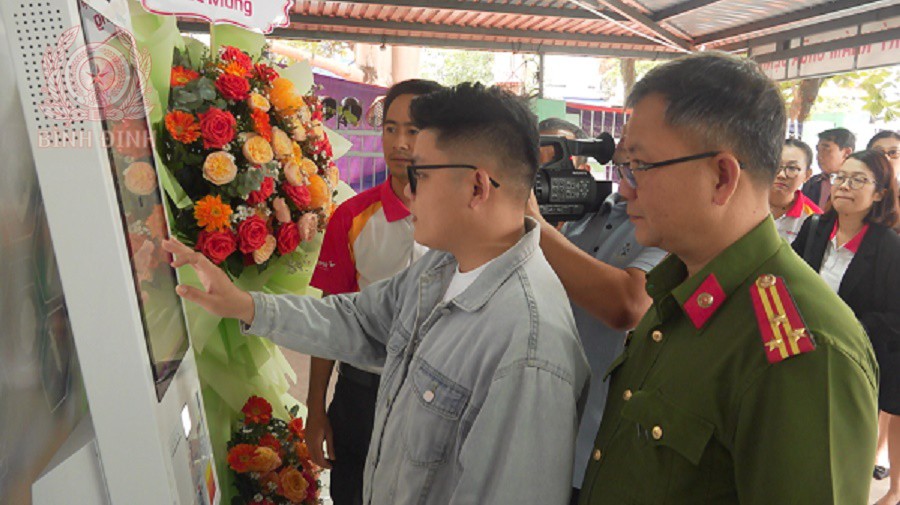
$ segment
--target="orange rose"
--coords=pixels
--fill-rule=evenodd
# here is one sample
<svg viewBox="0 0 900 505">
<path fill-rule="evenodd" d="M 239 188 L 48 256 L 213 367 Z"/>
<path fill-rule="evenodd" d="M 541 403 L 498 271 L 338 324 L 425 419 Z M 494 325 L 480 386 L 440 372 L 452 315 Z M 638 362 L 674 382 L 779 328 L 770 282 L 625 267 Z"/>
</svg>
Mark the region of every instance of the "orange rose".
<svg viewBox="0 0 900 505">
<path fill-rule="evenodd" d="M 263 112 L 268 112 L 271 107 L 270 101 L 262 95 L 258 93 L 251 93 L 247 100 L 249 107 L 254 110 L 259 110 Z"/>
<path fill-rule="evenodd" d="M 156 173 L 152 166 L 146 162 L 141 161 L 130 164 L 123 173 L 125 186 L 131 192 L 137 195 L 144 196 L 153 193 L 157 187 L 157 180 Z"/>
<path fill-rule="evenodd" d="M 278 159 L 282 159 L 293 155 L 293 149 L 292 142 L 289 136 L 282 130 L 276 127 L 272 127 L 272 145 L 275 155 Z"/>
<path fill-rule="evenodd" d="M 292 115 L 299 109 L 305 105 L 302 97 L 292 82 L 288 79 L 279 77 L 272 82 L 272 87 L 269 94 L 269 100 L 276 110 L 284 115 Z"/>
<path fill-rule="evenodd" d="M 278 197 L 273 200 L 272 205 L 276 219 L 281 223 L 291 222 L 291 217 L 290 210 L 286 203 L 285 198 Z"/>
<path fill-rule="evenodd" d="M 300 472 L 296 468 L 288 467 L 279 472 L 279 486 L 278 493 L 293 502 L 300 503 L 306 499 L 307 491 L 309 484 Z"/>
<path fill-rule="evenodd" d="M 292 160 L 287 160 L 284 165 L 283 170 L 286 179 L 291 185 L 298 186 L 306 185 L 306 181 L 304 177 L 303 172 L 299 165 Z"/>
<path fill-rule="evenodd" d="M 257 447 L 252 457 L 247 465 L 248 470 L 252 472 L 267 473 L 272 471 L 279 467 L 282 463 L 281 459 L 275 451 L 269 447 Z"/>
<path fill-rule="evenodd" d="M 242 149 L 245 158 L 253 164 L 260 165 L 270 162 L 274 159 L 274 153 L 271 144 L 267 141 L 262 136 L 254 134 L 247 134 Z"/>
<path fill-rule="evenodd" d="M 305 157 L 301 159 L 299 164 L 304 173 L 309 177 L 315 176 L 318 172 L 318 166 L 310 159 Z"/>
<path fill-rule="evenodd" d="M 276 238 L 272 235 L 267 235 L 263 245 L 252 253 L 253 260 L 257 264 L 265 263 L 272 255 L 275 250 L 277 243 Z"/>
<path fill-rule="evenodd" d="M 325 208 L 331 201 L 331 190 L 323 178 L 318 175 L 314 175 L 309 178 L 308 188 L 310 195 L 310 208 Z"/>
<path fill-rule="evenodd" d="M 217 151 L 208 155 L 203 166 L 203 177 L 208 181 L 218 186 L 222 186 L 231 182 L 235 179 L 237 172 L 237 168 L 234 158 L 230 153 L 223 151 Z"/>
</svg>

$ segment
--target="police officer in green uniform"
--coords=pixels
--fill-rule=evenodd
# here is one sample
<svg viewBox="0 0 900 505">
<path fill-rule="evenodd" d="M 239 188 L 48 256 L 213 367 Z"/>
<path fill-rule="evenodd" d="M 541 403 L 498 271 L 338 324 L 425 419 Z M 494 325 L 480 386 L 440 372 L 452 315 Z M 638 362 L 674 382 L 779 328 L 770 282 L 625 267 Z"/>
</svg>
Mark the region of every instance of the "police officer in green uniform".
<svg viewBox="0 0 900 505">
<path fill-rule="evenodd" d="M 624 352 L 611 367 L 609 398 L 582 487 L 579 504 L 864 504 L 867 500 L 875 451 L 878 370 L 868 339 L 851 311 L 779 236 L 769 213 L 767 194 L 778 167 L 786 120 L 781 94 L 753 62 L 718 53 L 700 53 L 655 68 L 635 86 L 628 102 L 634 109 L 626 142 L 631 164 L 619 168 L 623 194 L 640 243 L 670 251 L 671 255 L 647 275 L 647 290 L 654 302 L 629 338 Z"/>
</svg>

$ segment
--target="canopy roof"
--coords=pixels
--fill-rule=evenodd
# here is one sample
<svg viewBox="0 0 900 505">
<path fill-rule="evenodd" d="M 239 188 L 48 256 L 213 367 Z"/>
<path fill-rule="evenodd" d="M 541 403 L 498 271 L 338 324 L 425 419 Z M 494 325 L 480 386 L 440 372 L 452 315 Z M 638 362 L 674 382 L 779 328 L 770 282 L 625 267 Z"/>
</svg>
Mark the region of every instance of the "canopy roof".
<svg viewBox="0 0 900 505">
<path fill-rule="evenodd" d="M 716 49 L 735 52 L 745 51 L 752 46 L 771 44 L 775 51 L 755 57 L 760 63 L 900 39 L 900 3 L 896 0 L 363 0 L 345 1 L 323 0 L 297 0 L 292 13 L 290 26 L 275 30 L 272 37 L 320 40 L 338 40 L 401 45 L 433 46 L 484 50 L 623 57 L 650 59 L 670 58 L 691 51 Z M 846 37 L 806 44 L 788 42 L 839 29 Z M 205 26 L 190 22 L 181 24 L 186 31 L 205 30 Z"/>
</svg>

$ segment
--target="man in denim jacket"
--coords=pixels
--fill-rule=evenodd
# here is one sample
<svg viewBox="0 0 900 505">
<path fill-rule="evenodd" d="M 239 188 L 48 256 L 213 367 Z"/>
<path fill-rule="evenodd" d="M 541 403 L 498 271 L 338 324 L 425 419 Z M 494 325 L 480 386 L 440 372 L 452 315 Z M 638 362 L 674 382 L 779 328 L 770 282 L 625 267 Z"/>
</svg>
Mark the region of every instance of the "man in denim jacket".
<svg viewBox="0 0 900 505">
<path fill-rule="evenodd" d="M 574 440 L 590 374 L 563 287 L 539 249 L 539 226 L 524 214 L 538 162 L 538 135 L 535 118 L 523 101 L 497 88 L 466 84 L 415 99 L 410 107 L 413 121 L 422 129 L 416 144 L 407 189 L 417 242 L 435 249 L 402 273 L 357 292 L 319 300 L 301 296 L 277 296 L 239 291 L 207 258 L 171 240 L 164 247 L 177 254 L 175 265 L 191 264 L 197 270 L 205 290 L 179 286 L 178 294 L 222 316 L 242 319 L 247 333 L 264 336 L 285 347 L 362 366 L 384 366 L 365 476 L 364 503 L 377 505 L 414 504 L 566 504 L 571 488 Z"/>
</svg>

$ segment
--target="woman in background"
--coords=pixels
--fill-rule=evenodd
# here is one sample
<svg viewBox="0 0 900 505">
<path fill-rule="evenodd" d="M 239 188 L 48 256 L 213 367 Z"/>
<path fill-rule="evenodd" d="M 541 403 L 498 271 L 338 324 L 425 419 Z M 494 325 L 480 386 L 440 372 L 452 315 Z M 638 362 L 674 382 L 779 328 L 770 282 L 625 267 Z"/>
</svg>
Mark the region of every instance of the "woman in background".
<svg viewBox="0 0 900 505">
<path fill-rule="evenodd" d="M 883 154 L 873 149 L 852 154 L 838 172 L 831 175 L 831 209 L 821 216 L 806 220 L 793 244 L 794 249 L 809 263 L 852 309 L 870 337 L 880 369 L 879 408 L 885 420 L 883 432 L 887 434 L 891 484 L 888 493 L 878 501 L 878 505 L 894 505 L 900 502 L 900 296 L 896 295 L 900 282 L 900 237 L 890 229 L 898 222 L 898 185 L 893 168 Z"/>
</svg>

